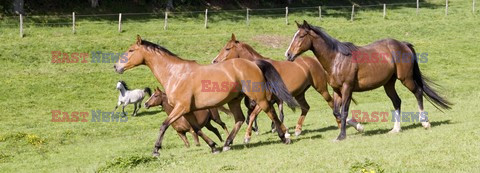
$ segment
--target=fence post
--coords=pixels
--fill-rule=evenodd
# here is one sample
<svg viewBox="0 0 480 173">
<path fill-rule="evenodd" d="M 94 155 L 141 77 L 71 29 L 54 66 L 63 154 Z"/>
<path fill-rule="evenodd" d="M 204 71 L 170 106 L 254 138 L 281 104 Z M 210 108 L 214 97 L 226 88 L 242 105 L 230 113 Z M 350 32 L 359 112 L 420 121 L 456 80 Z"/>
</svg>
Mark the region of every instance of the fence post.
<svg viewBox="0 0 480 173">
<path fill-rule="evenodd" d="M 76 31 L 75 30 L 75 12 L 73 12 L 72 15 L 72 31 L 74 35 Z"/>
<path fill-rule="evenodd" d="M 446 0 L 445 12 L 445 16 L 449 15 L 448 14 L 448 0 Z"/>
<path fill-rule="evenodd" d="M 319 11 L 319 18 L 321 21 L 322 15 L 322 13 L 321 6 L 318 7 Z"/>
<path fill-rule="evenodd" d="M 167 30 L 168 22 L 168 11 L 165 11 L 164 24 L 164 30 Z"/>
<path fill-rule="evenodd" d="M 385 19 L 386 15 L 386 4 L 383 4 L 383 19 Z"/>
<path fill-rule="evenodd" d="M 122 13 L 119 13 L 118 27 L 118 32 L 121 32 L 122 31 L 121 27 L 121 23 Z"/>
<path fill-rule="evenodd" d="M 246 23 L 248 27 L 249 25 L 249 8 L 247 8 L 246 11 Z"/>
<path fill-rule="evenodd" d="M 419 0 L 417 0 L 416 3 L 416 13 L 418 16 L 419 10 Z"/>
<path fill-rule="evenodd" d="M 351 19 L 352 22 L 354 18 L 354 9 L 355 5 L 352 5 Z"/>
<path fill-rule="evenodd" d="M 20 24 L 20 30 L 19 28 L 20 33 L 20 37 L 23 38 L 24 34 L 23 36 L 23 16 L 24 15 L 20 14 L 19 18 L 20 22 L 19 20 Z"/>
<path fill-rule="evenodd" d="M 285 20 L 287 26 L 288 24 L 288 7 L 284 8 L 286 9 L 285 14 Z"/>
<path fill-rule="evenodd" d="M 205 12 L 205 30 L 207 28 L 208 20 L 208 9 L 206 9 Z"/>
<path fill-rule="evenodd" d="M 475 15 L 475 0 L 473 0 L 472 11 Z"/>
</svg>

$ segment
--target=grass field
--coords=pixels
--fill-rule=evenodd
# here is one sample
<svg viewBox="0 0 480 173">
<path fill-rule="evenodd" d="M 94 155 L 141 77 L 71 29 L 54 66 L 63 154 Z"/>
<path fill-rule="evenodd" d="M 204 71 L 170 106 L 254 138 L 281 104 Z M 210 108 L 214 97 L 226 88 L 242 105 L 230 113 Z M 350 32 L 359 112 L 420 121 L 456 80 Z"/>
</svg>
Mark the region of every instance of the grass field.
<svg viewBox="0 0 480 173">
<path fill-rule="evenodd" d="M 72 34 L 71 26 L 25 26 L 25 38 L 19 38 L 18 27 L 0 26 L 0 128 L 0 172 L 170 172 L 216 172 L 221 171 L 244 172 L 392 172 L 480 172 L 480 132 L 479 123 L 480 104 L 479 75 L 480 11 L 473 15 L 470 0 L 451 0 L 448 17 L 444 15 L 444 1 L 431 2 L 429 8 L 422 8 L 417 17 L 413 7 L 395 6 L 387 12 L 387 19 L 382 19 L 381 8 L 360 11 L 353 22 L 349 22 L 349 14 L 325 17 L 319 22 L 315 9 L 293 11 L 289 19 L 291 24 L 286 26 L 281 10 L 275 18 L 267 15 L 252 16 L 250 26 L 246 26 L 242 14 L 213 14 L 208 29 L 204 29 L 202 16 L 183 18 L 171 16 L 168 30 L 163 30 L 163 19 L 130 20 L 126 17 L 122 33 L 118 33 L 115 21 L 79 19 L 76 34 Z M 394 125 L 390 122 L 366 123 L 364 133 L 358 133 L 352 128 L 347 128 L 347 140 L 337 143 L 332 142 L 339 133 L 326 102 L 313 90 L 308 90 L 307 99 L 312 107 L 306 120 L 303 133 L 289 145 L 282 144 L 276 134 L 268 133 L 270 122 L 263 112 L 259 117 L 260 135 L 253 135 L 250 145 L 243 145 L 244 126 L 235 140 L 231 151 L 213 155 L 203 141 L 201 147 L 184 148 L 183 143 L 172 128 L 168 129 L 159 158 L 152 158 L 151 153 L 160 125 L 166 116 L 159 108 L 141 109 L 139 117 L 128 117 L 128 123 L 85 123 L 51 122 L 51 110 L 59 110 L 66 112 L 89 112 L 93 110 L 111 111 L 115 106 L 118 93 L 114 88 L 118 80 L 124 80 L 133 88 L 153 87 L 160 86 L 148 68 L 144 66 L 128 71 L 122 75 L 115 73 L 110 63 L 51 64 L 51 51 L 74 52 L 125 52 L 138 33 L 145 39 L 164 46 L 181 57 L 207 64 L 214 58 L 230 37 L 231 33 L 235 33 L 238 39 L 250 44 L 262 54 L 275 59 L 284 59 L 283 55 L 296 28 L 292 20 L 304 20 L 323 28 L 336 39 L 362 45 L 387 37 L 414 43 L 417 52 L 428 52 L 428 62 L 419 64 L 423 73 L 443 86 L 441 93 L 454 103 L 453 109 L 443 112 L 426 102 L 425 107 L 432 125 L 431 130 L 424 130 L 419 123 L 402 123 L 402 133 L 394 134 L 387 133 Z M 359 104 L 351 106 L 350 110 L 375 111 L 389 111 L 394 108 L 382 89 L 353 94 Z M 402 111 L 417 112 L 417 105 L 414 96 L 398 82 L 397 89 L 402 100 Z M 285 123 L 292 133 L 299 113 L 287 110 Z M 233 118 L 222 113 L 222 118 L 231 130 Z M 208 135 L 220 145 L 220 141 L 208 130 Z M 131 113 L 134 107 L 130 105 L 126 110 Z"/>
</svg>

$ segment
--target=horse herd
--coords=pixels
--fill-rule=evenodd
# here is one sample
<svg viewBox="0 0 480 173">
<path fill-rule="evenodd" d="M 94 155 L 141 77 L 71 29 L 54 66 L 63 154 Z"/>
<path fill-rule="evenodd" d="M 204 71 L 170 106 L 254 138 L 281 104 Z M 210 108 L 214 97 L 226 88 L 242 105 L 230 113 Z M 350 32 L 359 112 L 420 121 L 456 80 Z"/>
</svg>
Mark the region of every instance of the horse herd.
<svg viewBox="0 0 480 173">
<path fill-rule="evenodd" d="M 168 126 L 173 126 L 187 146 L 189 146 L 184 133 L 191 131 L 198 146 L 198 135 L 208 144 L 213 154 L 219 152 L 214 142 L 200 130 L 204 126 L 215 134 L 223 141 L 217 129 L 210 124 L 210 119 L 221 125 L 228 135 L 223 146 L 223 151 L 228 151 L 245 118 L 241 106 L 241 101 L 245 96 L 245 104 L 248 109 L 248 126 L 245 136 L 245 143 L 249 142 L 252 130 L 258 130 L 258 127 L 253 128 L 256 117 L 261 111 L 265 112 L 272 121 L 272 127 L 285 144 L 291 143 L 290 135 L 283 122 L 283 102 L 293 109 L 300 106 L 301 114 L 295 127 L 295 135 L 300 135 L 303 123 L 310 107 L 305 98 L 305 93 L 311 86 L 321 95 L 332 109 L 340 131 L 336 141 L 345 139 L 347 123 L 362 132 L 364 127 L 359 123 L 347 118 L 353 92 L 367 91 L 383 86 L 395 109 L 393 117 L 394 127 L 390 132 L 395 133 L 401 130 L 400 121 L 401 101 L 395 90 L 395 82 L 398 80 L 415 95 L 420 113 L 419 120 L 424 128 L 431 127 L 428 119 L 423 113 L 423 96 L 437 108 L 450 109 L 451 103 L 441 96 L 431 87 L 428 79 L 420 72 L 415 51 L 412 44 L 392 39 L 384 39 L 365 46 L 357 46 L 348 42 L 341 42 L 327 34 L 322 28 L 311 25 L 304 21 L 302 25 L 297 23 L 298 28 L 285 54 L 287 61 L 273 60 L 262 56 L 247 44 L 237 40 L 234 34 L 210 65 L 203 65 L 191 60 L 184 60 L 163 47 L 137 37 L 136 42 L 126 51 L 128 62 L 118 61 L 114 66 L 115 72 L 121 74 L 139 65 L 147 65 L 164 89 L 164 93 L 157 88 L 145 104 L 146 108 L 161 105 L 168 115 L 160 127 L 159 134 L 154 146 L 153 155 L 157 157 L 162 146 L 163 136 Z M 227 103 L 235 121 L 233 128 L 229 133 L 225 125 L 220 119 L 217 108 L 221 108 Z M 358 63 L 353 55 L 358 53 L 365 55 L 380 53 L 385 63 Z M 301 56 L 307 50 L 312 50 L 316 58 Z M 276 103 L 280 112 L 280 120 L 272 106 Z M 328 91 L 327 84 L 333 88 L 333 99 Z M 404 52 L 399 55 L 392 52 Z"/>
</svg>

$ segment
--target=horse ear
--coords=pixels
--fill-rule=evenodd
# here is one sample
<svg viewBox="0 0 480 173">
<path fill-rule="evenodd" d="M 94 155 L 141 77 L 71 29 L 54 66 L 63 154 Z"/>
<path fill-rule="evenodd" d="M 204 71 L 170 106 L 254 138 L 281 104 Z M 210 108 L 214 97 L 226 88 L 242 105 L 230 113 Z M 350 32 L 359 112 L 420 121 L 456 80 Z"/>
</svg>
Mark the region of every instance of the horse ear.
<svg viewBox="0 0 480 173">
<path fill-rule="evenodd" d="M 301 28 L 303 26 L 301 25 L 295 20 L 295 22 L 298 28 Z"/>
<path fill-rule="evenodd" d="M 311 29 L 310 24 L 308 24 L 308 23 L 305 19 L 303 22 L 303 27 L 306 29 Z"/>
<path fill-rule="evenodd" d="M 136 39 L 136 44 L 139 45 L 141 44 L 142 40 L 140 36 L 141 35 L 137 35 L 137 39 L 136 37 L 137 41 Z"/>
<path fill-rule="evenodd" d="M 232 33 L 231 40 L 232 41 L 236 41 L 236 37 L 234 33 Z"/>
<path fill-rule="evenodd" d="M 159 91 L 160 91 L 159 87 L 157 85 L 156 90 Z"/>
</svg>

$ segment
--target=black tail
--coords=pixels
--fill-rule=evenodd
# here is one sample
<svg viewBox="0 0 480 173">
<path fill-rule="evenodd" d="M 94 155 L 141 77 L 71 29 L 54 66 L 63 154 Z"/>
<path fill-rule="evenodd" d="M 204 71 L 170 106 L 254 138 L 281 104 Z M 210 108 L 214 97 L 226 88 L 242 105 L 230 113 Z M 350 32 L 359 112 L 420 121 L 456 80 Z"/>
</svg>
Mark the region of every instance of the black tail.
<svg viewBox="0 0 480 173">
<path fill-rule="evenodd" d="M 299 105 L 297 102 L 289 92 L 283 81 L 280 76 L 276 69 L 273 66 L 273 65 L 266 61 L 262 60 L 255 61 L 255 62 L 262 72 L 266 82 L 266 87 L 279 99 L 287 103 L 288 106 L 294 111 L 296 106 L 297 108 Z"/>
<path fill-rule="evenodd" d="M 422 74 L 418 65 L 416 53 L 413 47 L 413 45 L 407 42 L 403 42 L 404 44 L 408 46 L 410 50 L 411 50 L 414 57 L 413 72 L 413 77 L 416 84 L 418 86 L 423 90 L 423 93 L 424 97 L 438 109 L 441 110 L 440 108 L 447 109 L 451 109 L 451 107 L 449 107 L 453 104 L 438 94 L 436 90 L 429 85 L 430 84 L 434 84 L 432 85 L 440 86 L 439 85 L 433 82 L 423 75 Z"/>
<path fill-rule="evenodd" d="M 147 86 L 144 90 L 144 92 L 146 92 L 149 96 L 153 95 L 151 93 L 151 89 L 148 87 Z"/>
</svg>

